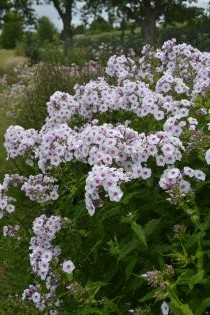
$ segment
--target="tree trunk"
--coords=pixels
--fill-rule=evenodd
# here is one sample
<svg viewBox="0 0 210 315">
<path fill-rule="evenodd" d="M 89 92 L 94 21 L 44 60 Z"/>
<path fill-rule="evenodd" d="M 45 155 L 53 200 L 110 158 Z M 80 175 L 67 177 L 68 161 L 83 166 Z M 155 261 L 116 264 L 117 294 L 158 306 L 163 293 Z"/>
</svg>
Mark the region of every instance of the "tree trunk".
<svg viewBox="0 0 210 315">
<path fill-rule="evenodd" d="M 121 41 L 123 45 L 124 42 L 124 38 L 126 27 L 126 19 L 123 17 L 120 24 L 121 34 Z"/>
<path fill-rule="evenodd" d="M 72 45 L 72 31 L 71 27 L 72 17 L 72 12 L 74 1 L 75 0 L 66 0 L 62 7 L 61 3 L 57 0 L 52 0 L 53 4 L 59 15 L 62 20 L 63 24 L 63 29 L 61 33 L 61 38 L 64 42 L 64 50 L 66 54 L 71 47 Z"/>
<path fill-rule="evenodd" d="M 155 16 L 151 15 L 147 15 L 149 16 L 145 16 L 144 21 L 143 19 L 140 23 L 141 31 L 143 39 L 147 42 L 153 42 L 155 40 L 157 33 L 156 20 Z"/>
<path fill-rule="evenodd" d="M 61 39 L 63 40 L 64 44 L 64 50 L 66 54 L 72 46 L 72 37 L 71 20 L 70 21 L 69 16 L 65 15 L 63 19 L 63 29 L 61 35 Z"/>
</svg>

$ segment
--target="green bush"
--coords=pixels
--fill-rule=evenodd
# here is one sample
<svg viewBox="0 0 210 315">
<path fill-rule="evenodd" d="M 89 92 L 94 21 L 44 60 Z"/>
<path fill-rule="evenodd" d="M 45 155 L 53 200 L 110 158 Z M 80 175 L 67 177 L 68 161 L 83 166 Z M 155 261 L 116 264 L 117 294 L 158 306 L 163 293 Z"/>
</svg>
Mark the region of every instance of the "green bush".
<svg viewBox="0 0 210 315">
<path fill-rule="evenodd" d="M 24 46 L 25 56 L 29 58 L 31 63 L 31 64 L 35 64 L 39 62 L 41 60 L 40 45 L 39 41 L 37 37 L 37 34 L 32 32 L 26 32 L 24 38 Z"/>
<path fill-rule="evenodd" d="M 90 24 L 88 30 L 90 32 L 93 34 L 95 33 L 108 32 L 112 30 L 113 29 L 111 24 L 105 20 L 102 16 L 97 16 Z"/>
<path fill-rule="evenodd" d="M 14 49 L 18 41 L 21 41 L 23 37 L 23 23 L 22 19 L 17 13 L 11 12 L 12 13 L 8 13 L 5 18 L 2 30 L 1 39 L 1 43 L 2 47 L 8 49 Z"/>
<path fill-rule="evenodd" d="M 57 41 L 56 43 L 52 44 L 45 44 L 40 50 L 40 57 L 43 62 L 46 62 L 59 65 L 70 66 L 71 64 L 75 64 L 78 66 L 84 66 L 86 62 L 87 62 L 91 59 L 91 55 L 87 48 L 86 47 L 82 48 L 83 47 L 75 47 L 71 48 L 66 54 L 64 51 L 62 43 Z"/>
<path fill-rule="evenodd" d="M 210 17 L 206 16 L 197 20 L 192 24 L 188 25 L 189 24 L 174 26 L 172 26 L 160 29 L 159 34 L 160 43 L 162 44 L 165 41 L 172 38 L 176 38 L 179 43 L 185 42 L 186 43 L 198 48 L 199 49 L 205 51 L 210 51 Z"/>
<path fill-rule="evenodd" d="M 46 42 L 52 43 L 55 39 L 57 35 L 57 33 L 56 29 L 54 25 L 49 19 L 48 17 L 44 16 L 38 20 L 37 33 L 37 37 L 41 44 L 43 44 Z"/>
</svg>

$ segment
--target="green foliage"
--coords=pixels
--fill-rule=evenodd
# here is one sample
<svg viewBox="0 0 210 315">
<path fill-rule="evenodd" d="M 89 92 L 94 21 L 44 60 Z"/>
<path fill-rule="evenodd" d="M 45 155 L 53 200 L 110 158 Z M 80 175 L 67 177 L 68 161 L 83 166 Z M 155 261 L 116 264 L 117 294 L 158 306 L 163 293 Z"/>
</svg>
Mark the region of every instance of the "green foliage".
<svg viewBox="0 0 210 315">
<path fill-rule="evenodd" d="M 93 48 L 96 52 L 100 51 L 101 44 L 106 46 L 102 48 L 100 61 L 102 60 L 105 65 L 108 59 L 111 54 L 123 54 L 121 53 L 127 54 L 131 47 L 135 52 L 140 53 L 143 46 L 144 42 L 139 32 L 132 34 L 127 31 L 122 38 L 122 33 L 119 31 L 113 31 L 111 32 L 98 34 L 82 36 L 74 39 L 74 47 L 80 49 L 85 47 L 86 50 L 92 57 L 94 60 L 96 58 L 93 53 Z"/>
<path fill-rule="evenodd" d="M 55 207 L 60 209 L 59 214 L 71 216 L 70 228 L 62 235 L 63 245 L 71 241 L 76 246 L 62 249 L 64 256 L 69 255 L 79 267 L 79 271 L 75 273 L 74 280 L 82 285 L 85 291 L 90 289 L 89 284 L 101 281 L 105 285 L 98 288 L 94 299 L 85 300 L 79 298 L 79 303 L 72 307 L 73 314 L 74 307 L 79 309 L 79 314 L 94 311 L 93 305 L 97 305 L 97 311 L 102 314 L 127 314 L 126 305 L 131 305 L 145 311 L 150 308 L 149 314 L 160 314 L 160 301 L 171 299 L 170 308 L 177 314 L 184 315 L 201 314 L 209 308 L 209 300 L 208 296 L 210 271 L 208 263 L 208 248 L 209 244 L 208 237 L 210 226 L 209 219 L 203 222 L 199 221 L 195 224 L 194 217 L 186 212 L 187 205 L 183 205 L 179 210 L 166 202 L 162 193 L 155 183 L 151 184 L 138 180 L 134 183 L 127 184 L 124 188 L 124 197 L 120 205 L 106 201 L 103 209 L 97 211 L 96 215 L 90 218 L 86 215 L 82 199 L 84 179 L 78 180 L 85 170 L 83 165 L 75 165 L 74 169 L 70 165 L 61 176 L 61 179 L 72 193 L 66 200 L 65 189 L 63 197 Z M 161 270 L 164 286 L 159 285 L 148 293 L 148 287 L 141 274 L 154 269 Z M 178 233 L 174 233 L 174 226 L 181 223 L 186 228 Z M 111 309 L 107 308 L 107 301 L 111 302 Z M 67 180 L 67 173 L 70 181 Z"/>
<path fill-rule="evenodd" d="M 141 34 L 143 38 L 147 41 L 152 39 L 153 44 L 156 39 L 156 25 L 158 21 L 162 18 L 172 21 L 178 18 L 185 21 L 186 19 L 186 13 L 188 13 L 188 10 L 186 6 L 187 2 L 186 0 L 179 1 L 171 0 L 166 1 L 164 0 L 155 1 L 143 0 L 104 0 L 87 0 L 84 8 L 87 15 L 91 12 L 91 13 L 96 14 L 96 12 L 101 12 L 105 8 L 108 12 L 111 9 L 117 11 L 117 15 L 122 17 L 122 22 L 126 16 L 126 19 L 135 21 L 136 25 L 141 26 Z M 189 8 L 190 12 L 193 10 Z M 197 3 L 197 0 L 193 1 Z M 193 14 L 189 14 L 190 17 Z"/>
<path fill-rule="evenodd" d="M 16 47 L 17 41 L 19 41 L 22 39 L 23 35 L 23 23 L 21 18 L 17 13 L 13 13 L 11 12 L 10 14 L 9 12 L 5 18 L 5 21 L 3 27 L 1 37 L 1 41 L 2 47 L 8 49 L 12 49 Z"/>
<path fill-rule="evenodd" d="M 124 197 L 121 203 L 117 204 L 104 200 L 105 204 L 103 208 L 98 210 L 94 217 L 90 217 L 86 214 L 83 199 L 84 175 L 88 171 L 87 167 L 79 163 L 72 165 L 66 166 L 64 170 L 59 169 L 62 196 L 54 207 L 57 213 L 71 218 L 70 224 L 60 237 L 63 245 L 62 250 L 64 257 L 71 257 L 78 269 L 74 275 L 74 281 L 78 284 L 77 291 L 73 297 L 73 302 L 68 307 L 68 311 L 77 314 L 127 314 L 129 305 L 142 310 L 143 314 L 160 314 L 160 307 L 161 301 L 171 298 L 170 308 L 177 314 L 184 315 L 201 314 L 209 305 L 208 293 L 209 289 L 209 278 L 210 272 L 208 264 L 208 232 L 210 228 L 210 221 L 194 225 L 194 218 L 185 212 L 186 204 L 179 209 L 168 204 L 155 182 L 150 184 L 141 180 L 127 184 L 124 188 Z M 164 286 L 148 291 L 148 285 L 141 275 L 147 271 L 155 269 L 160 270 L 163 278 Z M 187 228 L 178 234 L 174 234 L 174 226 L 181 223 Z M 96 286 L 93 297 L 92 285 Z M 200 298 L 196 296 L 201 289 Z M 74 246 L 66 246 L 66 244 L 74 244 Z"/>
<path fill-rule="evenodd" d="M 48 17 L 44 16 L 38 20 L 37 35 L 38 39 L 42 45 L 43 44 L 46 42 L 52 43 L 54 41 L 57 34 L 56 28 L 55 28 L 54 24 L 50 21 Z"/>
<path fill-rule="evenodd" d="M 71 28 L 73 28 L 73 33 L 74 35 L 83 34 L 86 32 L 86 28 L 84 24 L 81 24 L 76 26 Z"/>
<path fill-rule="evenodd" d="M 210 43 L 210 18 L 206 16 L 203 17 L 198 19 L 192 24 L 184 24 L 164 28 L 160 29 L 159 34 L 161 44 L 162 43 L 166 40 L 173 38 L 176 38 L 178 43 L 186 42 L 186 43 L 198 48 L 199 49 L 205 51 L 209 51 Z"/>
<path fill-rule="evenodd" d="M 40 57 L 42 61 L 59 65 L 69 66 L 73 64 L 77 65 L 78 66 L 83 66 L 91 59 L 91 55 L 89 51 L 85 48 L 81 47 L 74 47 L 70 49 L 67 53 L 64 52 L 63 45 L 59 42 L 57 42 L 53 44 L 48 44 L 44 45 L 42 49 L 40 51 Z"/>
<path fill-rule="evenodd" d="M 62 65 L 71 65 L 73 62 L 77 65 L 82 66 L 90 60 L 94 60 L 98 59 L 104 65 L 105 65 L 111 53 L 118 53 L 116 54 L 128 53 L 132 46 L 134 51 L 139 53 L 143 45 L 143 41 L 139 34 L 140 33 L 130 34 L 130 32 L 126 32 L 123 38 L 120 31 L 114 31 L 112 32 L 90 35 L 79 35 L 74 36 L 73 41 L 73 47 L 66 52 L 64 52 L 63 45 L 60 41 L 56 40 L 52 43 L 47 43 L 41 46 L 36 35 L 30 32 L 26 34 L 25 39 L 25 55 L 30 58 L 32 64 L 36 63 L 39 61 L 61 64 Z M 97 53 L 101 54 L 99 58 L 97 57 Z"/>
<path fill-rule="evenodd" d="M 89 26 L 89 30 L 92 34 L 93 33 L 108 32 L 112 30 L 112 25 L 108 22 L 101 16 L 97 16 L 90 24 Z"/>
<path fill-rule="evenodd" d="M 32 7 L 33 0 L 14 0 L 16 1 L 10 0 L 1 0 L 0 5 L 0 28 L 2 27 L 3 23 L 5 20 L 8 13 L 14 12 L 21 16 L 22 20 L 23 20 L 28 24 L 33 24 L 34 22 L 34 10 Z"/>
<path fill-rule="evenodd" d="M 25 55 L 27 57 L 30 59 L 31 64 L 35 64 L 39 62 L 41 59 L 40 49 L 40 45 L 37 36 L 37 34 L 32 32 L 26 32 L 24 37 Z"/>
</svg>

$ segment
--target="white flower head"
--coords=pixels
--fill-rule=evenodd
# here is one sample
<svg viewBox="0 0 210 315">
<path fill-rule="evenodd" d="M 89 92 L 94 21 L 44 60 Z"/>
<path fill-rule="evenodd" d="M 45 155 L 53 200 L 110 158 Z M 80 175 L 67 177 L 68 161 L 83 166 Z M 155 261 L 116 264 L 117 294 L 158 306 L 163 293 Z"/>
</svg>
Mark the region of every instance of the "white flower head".
<svg viewBox="0 0 210 315">
<path fill-rule="evenodd" d="M 180 170 L 177 168 L 172 168 L 168 170 L 168 175 L 167 173 L 168 177 L 169 178 L 173 179 L 178 177 L 180 174 Z"/>
<path fill-rule="evenodd" d="M 163 302 L 161 306 L 162 314 L 165 315 L 169 315 L 169 307 L 167 303 L 165 302 Z"/>
<path fill-rule="evenodd" d="M 32 299 L 34 303 L 39 303 L 41 299 L 41 297 L 40 293 L 36 292 L 34 294 L 33 292 Z"/>
<path fill-rule="evenodd" d="M 205 155 L 205 158 L 208 165 L 210 164 L 210 149 L 208 149 Z"/>
<path fill-rule="evenodd" d="M 71 260 L 67 260 L 69 261 L 65 261 L 63 264 L 62 269 L 64 272 L 71 274 L 69 273 L 73 273 L 72 272 L 75 268 L 75 266 Z"/>
</svg>

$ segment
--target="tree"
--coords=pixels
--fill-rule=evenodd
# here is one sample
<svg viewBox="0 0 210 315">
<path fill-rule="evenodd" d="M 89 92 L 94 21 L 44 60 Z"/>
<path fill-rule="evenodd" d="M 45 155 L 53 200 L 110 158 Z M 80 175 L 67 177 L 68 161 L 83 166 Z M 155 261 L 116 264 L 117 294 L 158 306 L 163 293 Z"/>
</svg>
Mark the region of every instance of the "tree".
<svg viewBox="0 0 210 315">
<path fill-rule="evenodd" d="M 38 22 L 37 33 L 39 41 L 42 43 L 49 42 L 53 42 L 54 39 L 57 32 L 55 27 L 53 23 L 50 21 L 48 17 L 44 16 L 38 20 Z"/>
<path fill-rule="evenodd" d="M 186 22 L 189 24 L 195 23 L 198 19 L 203 18 L 206 14 L 205 15 L 205 11 L 203 8 L 192 6 L 194 7 L 184 7 L 184 6 L 180 8 L 174 8 L 174 10 L 168 10 L 168 12 L 166 12 L 164 23 L 164 25 L 170 24 L 171 25 L 178 23 L 176 22 L 181 23 Z"/>
<path fill-rule="evenodd" d="M 84 24 L 79 24 L 81 25 L 74 26 L 73 29 L 73 34 L 75 35 L 84 34 L 86 30 L 86 28 Z"/>
<path fill-rule="evenodd" d="M 76 0 L 45 0 L 43 1 L 49 4 L 52 4 L 58 13 L 62 21 L 63 25 L 63 29 L 61 33 L 61 38 L 64 42 L 64 47 L 66 52 L 71 46 L 73 33 L 72 24 L 72 17 L 73 9 L 75 8 Z M 39 4 L 42 1 L 38 1 Z"/>
<path fill-rule="evenodd" d="M 23 36 L 23 22 L 21 16 L 17 13 L 11 12 L 7 14 L 6 15 L 4 19 L 5 21 L 2 29 L 1 40 L 2 47 L 8 49 L 14 49 L 16 45 L 18 43 L 16 42 L 21 40 Z"/>
<path fill-rule="evenodd" d="M 154 40 L 156 35 L 157 27 L 157 23 L 161 18 L 165 19 L 169 13 L 175 11 L 177 12 L 183 8 L 186 8 L 189 2 L 195 2 L 198 0 L 193 0 L 189 1 L 185 0 L 87 0 L 86 4 L 84 7 L 85 13 L 90 12 L 94 13 L 98 11 L 101 12 L 105 6 L 108 11 L 113 7 L 118 9 L 118 10 L 122 15 L 127 17 L 127 19 L 135 21 L 141 28 L 142 37 L 147 41 Z"/>
<path fill-rule="evenodd" d="M 16 1 L 10 0 L 0 0 L 0 26 L 2 27 L 4 21 L 7 14 L 13 12 L 17 13 L 21 18 L 22 16 L 23 21 L 27 23 L 28 24 L 33 24 L 35 21 L 34 13 L 34 9 L 32 7 L 33 1 L 31 0 L 14 0 Z"/>
<path fill-rule="evenodd" d="M 112 30 L 112 25 L 107 22 L 102 16 L 98 15 L 90 24 L 89 26 L 89 30 L 92 32 L 108 32 Z"/>
<path fill-rule="evenodd" d="M 73 10 L 75 6 L 75 3 L 79 1 L 80 0 L 14 0 L 0 0 L 0 18 L 1 20 L 7 11 L 8 13 L 11 9 L 12 10 L 20 12 L 22 16 L 32 19 L 34 17 L 33 14 L 34 12 L 32 8 L 32 3 L 41 4 L 45 3 L 52 4 L 58 13 L 62 21 L 63 25 L 63 29 L 61 34 L 61 38 L 64 42 L 65 49 L 67 49 L 71 46 L 72 34 L 72 16 Z"/>
</svg>

